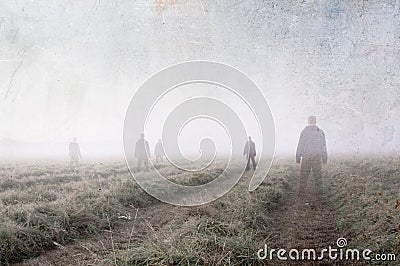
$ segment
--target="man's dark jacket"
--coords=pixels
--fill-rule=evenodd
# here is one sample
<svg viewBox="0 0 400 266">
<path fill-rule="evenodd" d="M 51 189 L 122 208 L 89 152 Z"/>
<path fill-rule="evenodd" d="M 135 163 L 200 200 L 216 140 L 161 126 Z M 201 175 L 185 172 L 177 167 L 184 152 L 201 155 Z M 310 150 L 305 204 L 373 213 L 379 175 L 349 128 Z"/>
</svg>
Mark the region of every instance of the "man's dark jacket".
<svg viewBox="0 0 400 266">
<path fill-rule="evenodd" d="M 256 152 L 255 143 L 253 141 L 249 140 L 248 140 L 245 145 L 243 155 L 247 155 L 249 157 L 254 157 L 256 156 Z"/>
<path fill-rule="evenodd" d="M 297 148 L 296 157 L 296 162 L 299 163 L 301 158 L 305 159 L 314 160 L 322 160 L 325 164 L 327 161 L 327 153 L 325 135 L 323 131 L 315 125 L 310 125 L 305 127 L 301 133 Z"/>
<path fill-rule="evenodd" d="M 135 149 L 135 157 L 139 159 L 147 159 L 149 154 L 149 146 L 148 141 L 144 140 L 146 139 L 141 138 L 136 142 Z"/>
</svg>

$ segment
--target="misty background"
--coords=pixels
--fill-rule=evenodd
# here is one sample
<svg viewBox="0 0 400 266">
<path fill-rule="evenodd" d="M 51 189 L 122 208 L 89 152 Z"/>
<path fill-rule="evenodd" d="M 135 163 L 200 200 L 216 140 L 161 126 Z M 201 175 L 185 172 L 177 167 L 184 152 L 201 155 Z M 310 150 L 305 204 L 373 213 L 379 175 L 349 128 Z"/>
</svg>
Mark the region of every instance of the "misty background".
<svg viewBox="0 0 400 266">
<path fill-rule="evenodd" d="M 68 143 L 76 136 L 81 146 L 83 158 L 93 156 L 123 156 L 122 133 L 125 112 L 132 96 L 144 81 L 160 70 L 173 64 L 193 60 L 210 60 L 228 64 L 240 70 L 251 78 L 263 92 L 275 118 L 277 155 L 294 155 L 299 135 L 309 115 L 316 115 L 318 124 L 326 133 L 329 154 L 373 155 L 398 154 L 400 143 L 399 129 L 400 101 L 400 1 L 252 1 L 225 1 L 185 0 L 164 1 L 126 0 L 106 1 L 1 1 L 0 9 L 0 156 L 7 158 L 29 156 L 68 157 Z M 242 117 L 247 130 L 257 144 L 259 138 L 257 128 L 249 114 L 229 93 L 211 88 L 198 88 L 192 87 L 174 96 L 167 97 L 154 115 L 152 130 L 145 130 L 152 152 L 161 132 L 160 119 L 181 100 L 189 98 L 201 89 L 235 106 Z M 216 140 L 217 149 L 224 153 L 229 142 L 225 137 L 223 129 L 208 121 L 198 121 L 183 130 L 180 142 L 186 149 L 185 153 L 196 152 L 201 135 L 209 135 Z"/>
</svg>

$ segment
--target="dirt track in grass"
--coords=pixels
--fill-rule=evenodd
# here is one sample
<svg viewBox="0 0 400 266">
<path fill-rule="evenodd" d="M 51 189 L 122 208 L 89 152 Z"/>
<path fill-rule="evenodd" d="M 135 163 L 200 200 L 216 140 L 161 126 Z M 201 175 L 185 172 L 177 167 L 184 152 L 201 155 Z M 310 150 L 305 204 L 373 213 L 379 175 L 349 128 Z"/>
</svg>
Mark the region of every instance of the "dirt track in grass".
<svg viewBox="0 0 400 266">
<path fill-rule="evenodd" d="M 288 251 L 291 249 L 296 249 L 300 251 L 304 249 L 315 249 L 317 252 L 332 245 L 332 248 L 337 248 L 336 243 L 337 239 L 342 236 L 335 226 L 335 216 L 328 203 L 327 195 L 325 195 L 319 205 L 315 205 L 315 200 L 313 192 L 306 193 L 305 199 L 299 199 L 296 191 L 292 191 L 289 195 L 285 204 L 281 206 L 275 213 L 273 221 L 271 225 L 271 236 L 270 241 L 274 245 L 270 247 L 276 249 L 283 248 Z M 282 262 L 282 265 L 343 265 L 345 264 L 330 260 L 324 255 L 324 259 L 316 261 L 305 260 L 301 261 L 290 261 Z M 276 259 L 276 252 L 274 256 Z"/>
<path fill-rule="evenodd" d="M 136 244 L 142 242 L 146 236 L 156 230 L 165 223 L 173 219 L 176 214 L 173 210 L 177 207 L 172 207 L 166 204 L 160 204 L 155 206 L 141 209 L 137 208 L 127 209 L 127 212 L 121 215 L 121 223 L 118 227 L 107 230 L 100 236 L 84 239 L 78 239 L 65 245 L 55 243 L 56 247 L 54 250 L 50 250 L 44 253 L 40 256 L 14 265 L 26 266 L 35 265 L 39 266 L 70 265 L 81 266 L 88 265 L 115 265 L 119 262 L 115 259 L 114 253 L 121 250 L 128 249 L 132 243 Z"/>
<path fill-rule="evenodd" d="M 150 208 L 138 209 L 132 209 L 129 217 L 123 225 L 115 229 L 105 231 L 102 237 L 77 241 L 65 246 L 58 246 L 55 250 L 49 251 L 39 257 L 16 265 L 50 265 L 111 265 L 120 264 L 113 257 L 113 250 L 120 250 L 127 249 L 131 243 L 143 241 L 146 235 L 155 231 L 179 215 L 179 208 L 170 206 L 166 204 L 161 204 Z M 305 199 L 299 199 L 296 191 L 291 191 L 284 203 L 273 214 L 271 218 L 270 231 L 270 237 L 267 241 L 271 244 L 271 248 L 283 248 L 287 250 L 294 248 L 300 250 L 313 248 L 317 250 L 331 246 L 335 249 L 337 237 L 342 237 L 334 225 L 335 218 L 325 198 L 317 208 L 313 203 L 314 199 L 311 190 Z M 305 261 L 282 262 L 281 265 L 345 265 L 325 259 L 319 262 Z M 276 260 L 273 264 L 280 264 Z"/>
<path fill-rule="evenodd" d="M 176 207 L 161 203 L 144 208 L 127 208 L 126 212 L 120 218 L 122 223 L 118 226 L 105 231 L 97 237 L 76 240 L 64 245 L 59 245 L 38 257 L 15 265 L 135 265 L 125 263 L 130 261 L 124 250 L 131 250 L 132 246 L 139 246 L 153 240 L 159 241 L 157 245 L 163 242 L 162 236 L 176 235 L 178 244 L 183 231 L 173 226 L 182 224 L 186 226 L 185 230 L 191 230 L 196 227 L 199 220 L 205 219 L 209 221 L 217 220 L 221 218 L 245 221 L 246 215 L 237 217 L 234 210 L 228 204 L 233 199 L 238 200 L 233 206 L 240 208 L 253 206 L 258 215 L 254 217 L 256 223 L 265 222 L 259 229 L 251 227 L 244 222 L 239 223 L 253 234 L 254 245 L 242 246 L 249 249 L 253 255 L 265 242 L 269 248 L 290 250 L 315 249 L 317 252 L 327 247 L 337 248 L 336 242 L 339 237 L 345 237 L 351 244 L 356 241 L 355 237 L 350 238 L 348 228 L 342 228 L 337 223 L 339 218 L 336 205 L 333 204 L 334 194 L 343 190 L 344 197 L 354 196 L 346 193 L 346 189 L 340 180 L 347 182 L 347 179 L 334 177 L 339 170 L 324 173 L 325 185 L 325 192 L 319 205 L 316 206 L 311 176 L 305 198 L 300 199 L 297 194 L 297 182 L 298 168 L 293 165 L 289 165 L 277 171 L 274 175 L 284 181 L 283 175 L 291 176 L 292 182 L 283 193 L 281 197 L 272 208 L 263 208 L 264 200 L 260 192 L 270 190 L 261 190 L 239 196 L 232 191 L 233 198 L 227 197 L 223 201 L 210 204 L 197 209 Z M 274 261 L 250 260 L 252 265 L 368 265 L 364 262 L 351 261 L 347 262 L 330 260 L 326 257 L 321 261 L 278 261 L 275 252 Z M 270 182 L 274 186 L 281 181 L 267 179 L 264 185 L 268 187 Z M 248 183 L 245 176 L 241 184 L 245 187 Z M 230 234 L 229 227 L 233 224 L 227 224 L 227 233 L 222 234 Z M 212 262 L 206 265 L 226 265 Z M 346 174 L 349 170 L 341 170 Z M 188 224 L 191 220 L 197 222 Z M 333 184 L 334 188 L 327 186 Z M 182 241 L 188 241 L 184 237 Z M 182 242 L 184 246 L 187 242 Z"/>
</svg>

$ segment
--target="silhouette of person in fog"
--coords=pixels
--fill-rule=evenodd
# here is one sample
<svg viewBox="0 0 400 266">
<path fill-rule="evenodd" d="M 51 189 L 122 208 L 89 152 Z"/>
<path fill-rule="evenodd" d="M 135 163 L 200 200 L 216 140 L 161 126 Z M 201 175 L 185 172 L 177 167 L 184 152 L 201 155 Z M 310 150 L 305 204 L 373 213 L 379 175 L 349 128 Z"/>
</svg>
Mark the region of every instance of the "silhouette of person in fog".
<svg viewBox="0 0 400 266">
<path fill-rule="evenodd" d="M 79 162 L 81 158 L 80 146 L 79 145 L 77 142 L 77 138 L 75 136 L 70 143 L 69 146 L 69 150 L 70 164 L 75 166 L 79 165 Z"/>
<path fill-rule="evenodd" d="M 297 148 L 296 155 L 296 163 L 301 163 L 299 186 L 299 196 L 300 198 L 304 197 L 305 190 L 307 185 L 307 180 L 309 175 L 312 169 L 314 180 L 314 184 L 316 196 L 316 204 L 319 205 L 320 199 L 322 192 L 322 175 L 321 171 L 322 167 L 322 163 L 326 164 L 327 160 L 327 152 L 325 136 L 324 131 L 317 127 L 316 122 L 316 117 L 311 115 L 308 119 L 308 124 L 301 132 Z"/>
<path fill-rule="evenodd" d="M 156 144 L 154 152 L 154 156 L 156 157 L 156 162 L 163 161 L 164 153 L 163 145 L 162 144 L 161 139 L 159 139 L 157 144 Z"/>
<path fill-rule="evenodd" d="M 253 166 L 253 170 L 257 169 L 256 168 L 256 164 L 255 160 L 256 152 L 255 144 L 251 139 L 251 135 L 250 137 L 249 135 L 248 140 L 245 144 L 244 148 L 243 155 L 247 156 L 247 160 L 246 171 L 249 171 L 250 167 L 250 159 L 251 161 Z"/>
<path fill-rule="evenodd" d="M 137 170 L 140 171 L 141 169 L 142 162 L 143 162 L 145 170 L 148 170 L 148 155 L 150 154 L 149 150 L 149 146 L 148 141 L 144 139 L 144 135 L 143 132 L 140 136 L 140 139 L 136 142 L 135 149 L 135 157 L 137 158 L 138 162 L 137 166 Z"/>
</svg>

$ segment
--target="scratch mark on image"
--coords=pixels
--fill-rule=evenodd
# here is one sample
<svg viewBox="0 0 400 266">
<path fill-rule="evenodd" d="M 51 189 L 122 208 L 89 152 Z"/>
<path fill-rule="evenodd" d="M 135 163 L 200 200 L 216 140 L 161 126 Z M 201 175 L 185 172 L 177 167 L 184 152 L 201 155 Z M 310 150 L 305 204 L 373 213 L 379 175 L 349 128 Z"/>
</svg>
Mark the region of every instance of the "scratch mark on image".
<svg viewBox="0 0 400 266">
<path fill-rule="evenodd" d="M 204 7 L 202 0 L 199 0 L 200 6 L 201 4 L 202 11 L 204 16 L 206 16 L 206 15 Z"/>
<path fill-rule="evenodd" d="M 4 23 L 5 19 L 4 17 L 0 17 L 0 31 L 1 31 L 3 23 Z"/>
<path fill-rule="evenodd" d="M 24 60 L 25 56 L 25 51 L 24 49 L 22 56 L 22 57 L 19 63 L 16 68 L 12 74 L 10 79 L 8 88 L 5 94 L 4 99 L 7 99 L 9 94 L 11 90 L 13 85 L 14 79 Z"/>
<path fill-rule="evenodd" d="M 19 31 L 19 27 L 15 32 L 15 34 L 14 34 L 12 43 L 15 43 L 15 40 L 17 35 Z"/>
</svg>

